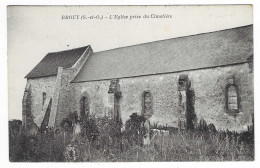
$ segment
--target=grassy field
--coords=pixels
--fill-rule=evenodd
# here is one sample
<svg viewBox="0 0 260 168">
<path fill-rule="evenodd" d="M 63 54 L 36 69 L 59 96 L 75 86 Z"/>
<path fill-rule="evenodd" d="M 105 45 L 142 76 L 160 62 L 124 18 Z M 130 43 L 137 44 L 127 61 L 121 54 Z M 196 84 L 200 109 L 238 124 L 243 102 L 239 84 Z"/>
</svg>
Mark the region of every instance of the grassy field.
<svg viewBox="0 0 260 168">
<path fill-rule="evenodd" d="M 139 143 L 136 143 L 129 140 L 129 137 L 122 137 L 117 139 L 118 143 L 115 143 L 115 139 L 111 139 L 110 137 L 101 137 L 97 140 L 91 141 L 85 137 L 78 137 L 76 141 L 72 142 L 72 134 L 68 132 L 60 132 L 58 135 L 51 132 L 44 134 L 39 134 L 33 138 L 29 138 L 22 134 L 18 135 L 15 137 L 10 137 L 9 146 L 10 161 L 15 162 L 25 162 L 29 161 L 34 162 L 61 162 L 65 161 L 102 162 L 125 162 L 164 161 L 254 161 L 254 139 L 253 132 L 236 133 L 227 131 L 214 133 L 210 132 L 204 132 L 194 131 L 192 132 L 186 131 L 181 133 L 176 132 L 166 136 L 158 135 L 153 137 L 150 145 L 144 146 Z"/>
</svg>

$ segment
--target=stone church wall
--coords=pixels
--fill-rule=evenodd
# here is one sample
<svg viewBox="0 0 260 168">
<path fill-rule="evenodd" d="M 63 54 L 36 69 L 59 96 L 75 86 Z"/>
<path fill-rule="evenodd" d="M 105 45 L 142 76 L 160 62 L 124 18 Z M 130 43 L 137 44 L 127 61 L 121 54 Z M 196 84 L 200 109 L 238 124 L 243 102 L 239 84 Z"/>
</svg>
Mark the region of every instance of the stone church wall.
<svg viewBox="0 0 260 168">
<path fill-rule="evenodd" d="M 67 69 L 63 69 L 63 72 L 61 76 L 61 84 L 59 94 L 58 106 L 57 113 L 55 119 L 55 125 L 59 127 L 61 122 L 64 117 L 68 117 L 69 113 L 71 112 L 70 105 L 70 94 L 71 88 L 70 81 L 72 80 L 71 78 L 75 76 L 72 74 L 76 73 L 70 68 L 65 68 Z"/>
<path fill-rule="evenodd" d="M 28 79 L 26 83 L 31 84 L 31 112 L 34 117 L 35 117 L 39 116 L 42 111 L 43 107 L 43 92 L 47 93 L 46 94 L 46 100 L 53 97 L 53 94 L 56 81 L 56 76 L 50 76 L 46 77 L 43 77 Z M 42 123 L 36 123 L 38 126 Z"/>
<path fill-rule="evenodd" d="M 69 114 L 74 111 L 71 108 L 71 95 L 72 87 L 71 82 L 75 77 L 84 64 L 88 58 L 93 52 L 91 48 L 89 47 L 83 54 L 77 62 L 70 68 L 63 68 L 63 70 L 61 76 L 61 84 L 59 90 L 59 97 L 57 111 L 56 116 L 54 116 L 55 120 L 55 123 L 56 127 L 59 127 L 61 122 L 63 118 L 68 117 Z"/>
<path fill-rule="evenodd" d="M 159 125 L 165 125 L 177 127 L 179 114 L 178 110 L 178 104 L 179 98 L 177 86 L 178 80 L 180 75 L 188 75 L 191 82 L 191 87 L 195 93 L 195 112 L 198 119 L 203 118 L 209 123 L 214 123 L 217 129 L 241 130 L 243 126 L 250 125 L 252 120 L 253 106 L 253 73 L 251 73 L 248 63 L 246 63 L 237 65 L 205 69 L 176 73 L 162 74 L 129 78 L 124 78 L 119 80 L 120 88 L 122 93 L 122 97 L 120 100 L 120 106 L 122 121 L 125 122 L 133 112 L 141 114 L 142 110 L 142 95 L 147 89 L 152 95 L 152 101 L 153 115 L 150 120 L 152 124 L 158 122 Z M 105 80 L 101 81 L 73 83 L 72 82 L 70 102 L 70 107 L 71 111 L 76 111 L 80 114 L 80 101 L 81 95 L 87 93 L 90 101 L 90 113 L 99 116 L 109 115 L 112 106 L 110 98 L 108 94 L 108 89 L 110 84 L 110 80 Z M 233 76 L 238 89 L 240 106 L 238 115 L 234 117 L 226 113 L 225 103 L 226 105 L 226 87 L 231 76 Z"/>
</svg>

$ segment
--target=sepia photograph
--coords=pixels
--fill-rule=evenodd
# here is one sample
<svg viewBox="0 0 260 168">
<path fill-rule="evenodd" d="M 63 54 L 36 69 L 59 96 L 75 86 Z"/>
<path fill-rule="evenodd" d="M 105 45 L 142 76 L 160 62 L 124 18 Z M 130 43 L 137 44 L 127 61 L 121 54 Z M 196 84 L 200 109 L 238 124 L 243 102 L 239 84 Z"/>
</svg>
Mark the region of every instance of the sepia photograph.
<svg viewBox="0 0 260 168">
<path fill-rule="evenodd" d="M 11 6 L 7 7 L 8 95 L 9 162 L 188 162 L 255 161 L 254 116 L 254 44 L 253 5 L 193 5 L 161 6 Z"/>
</svg>

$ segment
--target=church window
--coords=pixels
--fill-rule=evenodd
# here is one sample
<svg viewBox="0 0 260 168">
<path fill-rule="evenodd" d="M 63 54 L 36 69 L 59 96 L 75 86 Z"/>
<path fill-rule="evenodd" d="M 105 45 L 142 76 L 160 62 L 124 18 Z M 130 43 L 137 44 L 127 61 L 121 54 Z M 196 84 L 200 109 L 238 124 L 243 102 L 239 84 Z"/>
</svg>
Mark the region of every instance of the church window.
<svg viewBox="0 0 260 168">
<path fill-rule="evenodd" d="M 80 101 L 80 116 L 82 117 L 86 115 L 87 114 L 89 114 L 89 104 L 88 97 L 84 96 L 83 96 Z"/>
<path fill-rule="evenodd" d="M 237 113 L 239 112 L 239 108 L 238 93 L 237 85 L 233 83 L 235 82 L 234 81 L 233 79 L 229 79 L 229 83 L 226 88 L 226 109 L 228 113 L 233 114 Z"/>
<path fill-rule="evenodd" d="M 42 105 L 43 107 L 46 99 L 46 93 L 44 91 L 42 94 Z"/>
</svg>

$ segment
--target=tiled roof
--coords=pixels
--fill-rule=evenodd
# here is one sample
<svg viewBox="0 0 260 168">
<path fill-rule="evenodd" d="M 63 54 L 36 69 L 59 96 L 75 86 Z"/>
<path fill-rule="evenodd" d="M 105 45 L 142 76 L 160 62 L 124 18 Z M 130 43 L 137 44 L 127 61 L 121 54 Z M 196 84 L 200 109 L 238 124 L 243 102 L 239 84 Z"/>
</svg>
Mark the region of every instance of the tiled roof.
<svg viewBox="0 0 260 168">
<path fill-rule="evenodd" d="M 174 72 L 211 67 L 247 62 L 247 58 L 253 55 L 253 26 L 251 25 L 246 26 L 207 33 L 170 39 L 131 46 L 114 49 L 95 53 L 91 55 L 75 78 L 73 82 L 81 82 L 88 81 L 109 79 L 129 77 L 153 74 Z"/>
<path fill-rule="evenodd" d="M 58 67 L 61 67 L 68 68 L 74 65 L 79 58 L 81 57 L 84 52 L 88 47 L 89 46 L 85 46 L 85 47 L 78 48 L 70 50 L 63 51 L 59 52 L 49 53 L 41 60 L 39 64 L 34 67 L 31 72 L 26 75 L 25 78 L 33 78 L 47 76 L 56 75 L 58 70 Z"/>
</svg>

